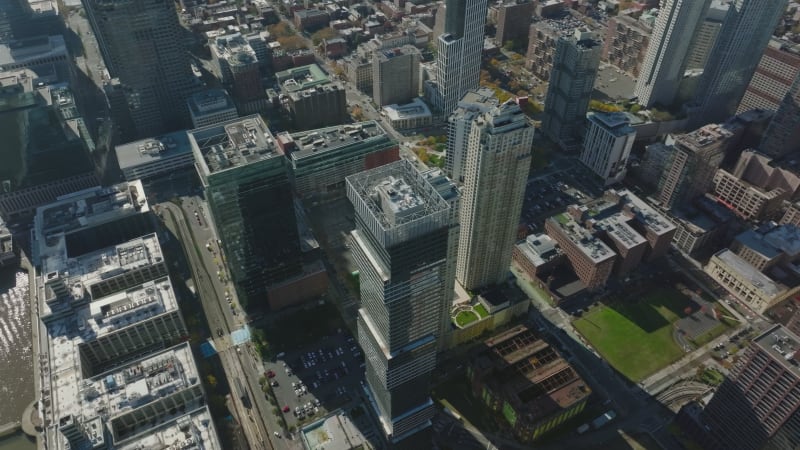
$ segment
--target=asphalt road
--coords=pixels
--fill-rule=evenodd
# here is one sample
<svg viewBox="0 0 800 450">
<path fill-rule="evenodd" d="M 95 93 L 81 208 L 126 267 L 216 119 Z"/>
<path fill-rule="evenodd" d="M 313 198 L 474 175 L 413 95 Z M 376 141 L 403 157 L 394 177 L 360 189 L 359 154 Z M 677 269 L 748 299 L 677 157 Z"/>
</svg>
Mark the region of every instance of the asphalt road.
<svg viewBox="0 0 800 450">
<path fill-rule="evenodd" d="M 198 198 L 186 200 L 182 209 L 171 203 L 162 203 L 158 205 L 162 211 L 169 211 L 163 215 L 168 225 L 182 241 L 191 266 L 194 285 L 203 307 L 225 372 L 233 393 L 232 400 L 251 449 L 292 449 L 301 447 L 298 442 L 273 436 L 274 431 L 282 433 L 282 428 L 277 419 L 271 412 L 272 408 L 262 394 L 258 381 L 263 372 L 263 367 L 248 345 L 233 347 L 230 337 L 230 332 L 241 327 L 245 323 L 243 314 L 234 315 L 224 298 L 226 290 L 235 299 L 235 291 L 226 283 L 222 283 L 216 275 L 217 266 L 213 254 L 205 249 L 205 243 L 212 239 L 213 233 L 204 214 L 201 213 L 199 221 L 193 214 L 198 205 Z M 236 379 L 242 380 L 248 392 L 249 404 L 243 404 Z M 223 336 L 217 336 L 217 329 L 223 330 Z M 204 213 L 204 209 L 200 206 L 199 211 Z"/>
</svg>

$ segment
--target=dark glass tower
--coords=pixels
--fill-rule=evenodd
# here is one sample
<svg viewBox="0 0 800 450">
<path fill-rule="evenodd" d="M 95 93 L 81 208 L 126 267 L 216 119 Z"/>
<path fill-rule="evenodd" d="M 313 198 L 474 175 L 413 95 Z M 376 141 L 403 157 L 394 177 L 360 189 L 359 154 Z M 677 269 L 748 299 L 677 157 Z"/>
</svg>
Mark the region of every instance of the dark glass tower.
<svg viewBox="0 0 800 450">
<path fill-rule="evenodd" d="M 352 233 L 353 255 L 360 271 L 361 305 L 358 316 L 358 338 L 366 359 L 367 393 L 378 416 L 388 441 L 392 446 L 405 448 L 423 444 L 434 413 L 434 406 L 430 396 L 430 375 L 436 364 L 436 354 L 445 302 L 453 288 L 453 273 L 449 253 L 451 232 L 457 232 L 451 225 L 455 219 L 450 210 L 453 199 L 446 200 L 435 186 L 408 161 L 403 160 L 347 177 L 348 196 L 355 208 L 356 228 Z"/>
</svg>

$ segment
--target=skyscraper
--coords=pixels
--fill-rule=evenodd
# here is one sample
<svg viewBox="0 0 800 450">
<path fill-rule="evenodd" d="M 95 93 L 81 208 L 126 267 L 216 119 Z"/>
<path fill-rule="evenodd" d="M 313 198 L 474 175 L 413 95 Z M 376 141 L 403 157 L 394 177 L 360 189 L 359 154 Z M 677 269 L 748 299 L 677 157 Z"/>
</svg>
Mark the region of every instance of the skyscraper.
<svg viewBox="0 0 800 450">
<path fill-rule="evenodd" d="M 467 148 L 471 127 L 476 117 L 497 105 L 498 101 L 493 91 L 485 86 L 481 88 L 467 92 L 462 99 L 458 102 L 458 106 L 448 119 L 448 128 L 445 170 L 448 176 L 457 183 L 464 183 L 464 169 L 466 164 Z"/>
<path fill-rule="evenodd" d="M 725 157 L 725 151 L 733 135 L 730 131 L 718 125 L 714 124 L 705 126 L 692 132 L 674 137 L 674 147 L 663 170 L 659 184 L 658 199 L 663 207 L 668 209 L 676 205 L 686 203 L 699 196 L 711 191 L 713 184 L 713 177 Z"/>
<path fill-rule="evenodd" d="M 759 149 L 764 153 L 775 158 L 779 158 L 786 155 L 800 151 L 800 74 L 797 75 L 789 91 L 783 98 L 764 135 Z"/>
<path fill-rule="evenodd" d="M 509 101 L 476 117 L 472 125 L 468 142 L 460 220 L 461 229 L 456 276 L 459 283 L 467 289 L 476 289 L 502 281 L 506 276 L 511 260 L 512 247 L 516 240 L 517 228 L 522 206 L 530 163 L 534 130 L 517 104 Z"/>
<path fill-rule="evenodd" d="M 695 95 L 691 121 L 696 125 L 722 122 L 734 113 L 755 71 L 778 22 L 786 8 L 788 0 L 734 0 L 730 4 L 719 34 L 709 56 Z"/>
<path fill-rule="evenodd" d="M 347 194 L 355 209 L 356 230 L 351 232 L 353 255 L 360 272 L 361 305 L 358 314 L 358 338 L 366 360 L 366 390 L 389 443 L 401 447 L 426 448 L 430 446 L 428 430 L 434 413 L 434 405 L 429 395 L 431 372 L 436 364 L 436 355 L 446 295 L 454 286 L 448 284 L 448 245 L 452 219 L 451 202 L 443 197 L 438 188 L 409 161 L 403 160 L 347 177 Z"/>
<path fill-rule="evenodd" d="M 434 66 L 435 86 L 431 101 L 438 114 L 447 117 L 456 107 L 458 102 L 468 90 L 478 88 L 487 8 L 487 0 L 447 0 L 444 33 L 438 37 L 437 46 L 436 62 Z"/>
<path fill-rule="evenodd" d="M 621 182 L 626 173 L 627 161 L 634 143 L 636 132 L 630 125 L 628 117 L 622 113 L 597 113 L 590 115 L 588 120 L 590 124 L 580 158 L 581 162 L 603 179 L 606 185 Z"/>
<path fill-rule="evenodd" d="M 736 449 L 740 450 L 773 449 L 794 449 L 800 447 L 800 371 L 797 352 L 800 348 L 800 338 L 781 325 L 776 325 L 753 340 L 734 366 L 728 379 L 722 384 L 701 415 L 703 424 L 712 442 L 703 442 L 703 447 L 711 450 Z"/>
<path fill-rule="evenodd" d="M 673 101 L 686 67 L 690 47 L 709 6 L 711 0 L 663 0 L 660 5 L 660 10 L 651 36 L 649 45 L 634 92 L 640 104 L 648 107 L 656 103 L 669 106 Z"/>
<path fill-rule="evenodd" d="M 140 0 L 84 0 L 84 8 L 96 36 L 100 51 L 111 76 L 119 79 L 126 101 L 132 127 L 123 125 L 122 129 L 132 129 L 132 136 L 122 136 L 123 141 L 148 137 L 188 126 L 189 118 L 186 100 L 193 91 L 193 79 L 188 52 L 174 5 L 169 2 L 156 2 Z M 114 120 L 128 120 L 125 114 L 119 114 Z"/>
<path fill-rule="evenodd" d="M 557 45 L 545 103 L 544 116 L 541 129 L 566 152 L 578 149 L 581 141 L 580 137 L 599 65 L 602 48 L 595 33 L 578 28 L 572 36 L 559 38 Z"/>
<path fill-rule="evenodd" d="M 258 115 L 253 115 L 189 131 L 189 139 L 195 158 L 195 163 L 206 193 L 212 219 L 223 248 L 240 301 L 245 305 L 265 300 L 270 287 L 300 274 L 302 270 L 302 259 L 293 201 L 284 155 L 263 120 Z"/>
</svg>

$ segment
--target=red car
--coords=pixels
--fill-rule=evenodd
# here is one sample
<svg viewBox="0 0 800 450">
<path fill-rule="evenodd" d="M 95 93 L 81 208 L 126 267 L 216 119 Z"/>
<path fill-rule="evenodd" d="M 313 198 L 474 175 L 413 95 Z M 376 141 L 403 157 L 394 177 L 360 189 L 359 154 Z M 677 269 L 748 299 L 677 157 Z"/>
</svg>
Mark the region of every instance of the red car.
<svg viewBox="0 0 800 450">
<path fill-rule="evenodd" d="M 270 370 L 266 372 L 266 374 L 268 378 L 272 378 L 276 375 L 274 371 Z"/>
<path fill-rule="evenodd" d="M 284 413 L 288 413 L 290 411 L 290 407 L 287 405 L 288 406 L 284 406 L 282 410 Z"/>
</svg>

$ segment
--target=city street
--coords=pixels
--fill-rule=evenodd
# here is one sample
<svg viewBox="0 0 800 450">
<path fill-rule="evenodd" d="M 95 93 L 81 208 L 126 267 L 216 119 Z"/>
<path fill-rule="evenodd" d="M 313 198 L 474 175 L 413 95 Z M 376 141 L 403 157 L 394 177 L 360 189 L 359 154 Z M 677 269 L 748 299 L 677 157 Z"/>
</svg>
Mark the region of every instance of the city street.
<svg viewBox="0 0 800 450">
<path fill-rule="evenodd" d="M 202 208 L 197 197 L 183 200 L 183 209 L 174 204 L 167 202 L 158 205 L 168 226 L 183 244 L 185 252 L 188 257 L 197 294 L 201 301 L 211 330 L 213 334 L 213 339 L 232 391 L 231 397 L 236 408 L 251 449 L 288 449 L 301 448 L 299 442 L 274 436 L 274 432 L 283 433 L 282 426 L 271 412 L 272 408 L 262 393 L 258 381 L 263 373 L 263 367 L 248 345 L 232 346 L 230 332 L 244 326 L 244 315 L 239 313 L 234 314 L 233 309 L 224 304 L 226 292 L 235 300 L 235 291 L 226 283 L 222 283 L 216 274 L 217 266 L 213 254 L 205 249 L 205 243 L 213 239 L 213 233 L 208 224 L 208 219 L 204 210 L 199 220 L 193 214 L 196 208 Z M 241 399 L 237 379 L 243 382 L 250 405 L 246 405 Z M 221 328 L 222 336 L 216 334 Z"/>
</svg>

